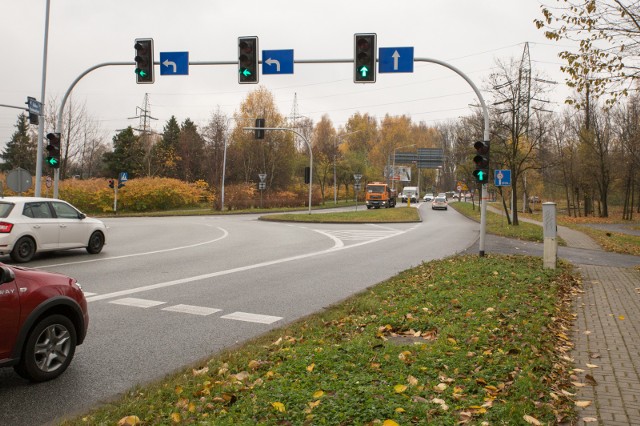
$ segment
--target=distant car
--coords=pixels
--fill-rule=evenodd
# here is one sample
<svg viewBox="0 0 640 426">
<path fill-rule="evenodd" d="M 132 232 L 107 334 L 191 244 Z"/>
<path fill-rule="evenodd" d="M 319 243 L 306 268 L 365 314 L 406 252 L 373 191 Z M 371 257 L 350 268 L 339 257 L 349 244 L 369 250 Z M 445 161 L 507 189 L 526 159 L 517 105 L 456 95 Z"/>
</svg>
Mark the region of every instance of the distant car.
<svg viewBox="0 0 640 426">
<path fill-rule="evenodd" d="M 530 197 L 529 198 L 529 202 L 532 203 L 540 203 L 540 198 L 537 196 L 532 196 Z"/>
<path fill-rule="evenodd" d="M 434 196 L 432 193 L 428 193 L 424 195 L 423 199 L 425 202 L 433 200 Z"/>
<path fill-rule="evenodd" d="M 82 344 L 86 336 L 89 320 L 86 300 L 81 288 L 75 279 L 64 275 L 37 270 L 11 266 L 0 263 L 0 340 L 0 367 L 12 366 L 20 376 L 34 382 L 40 382 L 54 379 L 63 373 L 72 361 L 77 345 Z"/>
<path fill-rule="evenodd" d="M 52 251 L 65 249 L 84 248 L 91 254 L 100 253 L 106 241 L 106 227 L 103 222 L 97 219 L 88 217 L 70 204 L 62 200 L 36 197 L 6 197 L 0 199 L 0 255 L 9 254 L 13 261 L 19 263 L 30 261 L 36 252 Z"/>
<path fill-rule="evenodd" d="M 446 198 L 441 196 L 437 196 L 433 201 L 432 204 L 432 208 L 433 210 L 440 209 L 447 210 L 448 208 L 448 203 Z"/>
</svg>

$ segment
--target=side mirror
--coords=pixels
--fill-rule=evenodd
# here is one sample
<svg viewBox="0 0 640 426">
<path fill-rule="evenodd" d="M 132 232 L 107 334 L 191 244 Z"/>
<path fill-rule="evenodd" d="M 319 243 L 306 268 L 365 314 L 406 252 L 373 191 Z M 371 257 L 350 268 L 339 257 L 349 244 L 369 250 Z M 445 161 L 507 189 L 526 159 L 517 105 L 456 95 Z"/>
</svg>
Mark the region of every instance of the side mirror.
<svg viewBox="0 0 640 426">
<path fill-rule="evenodd" d="M 11 282 L 15 280 L 15 275 L 14 271 L 6 266 L 1 266 L 0 269 L 0 284 Z"/>
<path fill-rule="evenodd" d="M 79 213 L 78 216 L 79 219 L 84 219 L 86 218 L 86 214 L 82 213 Z"/>
</svg>

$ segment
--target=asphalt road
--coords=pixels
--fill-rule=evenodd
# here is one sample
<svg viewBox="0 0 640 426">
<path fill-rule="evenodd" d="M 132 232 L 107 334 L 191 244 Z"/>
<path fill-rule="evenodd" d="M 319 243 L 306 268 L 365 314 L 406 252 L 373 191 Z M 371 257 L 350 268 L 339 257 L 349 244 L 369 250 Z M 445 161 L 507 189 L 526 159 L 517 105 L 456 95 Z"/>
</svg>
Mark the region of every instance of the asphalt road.
<svg viewBox="0 0 640 426">
<path fill-rule="evenodd" d="M 432 211 L 427 203 L 420 203 L 423 223 L 371 225 L 277 223 L 261 221 L 254 215 L 154 218 L 118 218 L 105 220 L 109 227 L 108 244 L 100 255 L 90 256 L 82 249 L 39 256 L 27 266 L 64 273 L 77 278 L 87 294 L 90 313 L 89 333 L 68 370 L 56 380 L 40 384 L 29 384 L 9 369 L 0 369 L 0 424 L 22 425 L 53 424 L 64 417 L 79 414 L 136 386 L 156 380 L 221 350 L 317 311 L 422 262 L 463 251 L 475 243 L 480 226 L 454 211 Z"/>
</svg>

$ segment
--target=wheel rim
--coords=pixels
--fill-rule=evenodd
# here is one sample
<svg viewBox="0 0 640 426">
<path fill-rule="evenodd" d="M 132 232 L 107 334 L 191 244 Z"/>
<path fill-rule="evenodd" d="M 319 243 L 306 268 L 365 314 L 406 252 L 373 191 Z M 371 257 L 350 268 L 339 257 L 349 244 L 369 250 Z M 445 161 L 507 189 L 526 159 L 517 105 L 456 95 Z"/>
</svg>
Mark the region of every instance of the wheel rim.
<svg viewBox="0 0 640 426">
<path fill-rule="evenodd" d="M 98 234 L 94 234 L 91 238 L 90 245 L 91 249 L 96 250 L 101 247 L 102 241 L 102 237 Z"/>
<path fill-rule="evenodd" d="M 71 350 L 71 337 L 67 328 L 59 324 L 53 324 L 43 330 L 36 342 L 34 354 L 35 363 L 40 370 L 44 372 L 52 372 L 58 369 L 64 364 L 68 357 Z"/>
<path fill-rule="evenodd" d="M 29 240 L 25 240 L 22 244 L 20 244 L 18 252 L 21 257 L 27 257 L 31 254 L 32 248 L 32 244 Z"/>
</svg>

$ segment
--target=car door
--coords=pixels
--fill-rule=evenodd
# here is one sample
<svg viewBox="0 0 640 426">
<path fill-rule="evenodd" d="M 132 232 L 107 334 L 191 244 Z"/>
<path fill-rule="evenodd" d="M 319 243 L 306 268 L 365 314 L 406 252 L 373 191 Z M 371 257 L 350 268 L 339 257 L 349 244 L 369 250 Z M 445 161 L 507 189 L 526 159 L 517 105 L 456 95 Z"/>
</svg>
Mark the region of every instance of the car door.
<svg viewBox="0 0 640 426">
<path fill-rule="evenodd" d="M 0 361 L 9 358 L 13 349 L 17 336 L 20 311 L 20 303 L 18 290 L 15 280 L 0 284 Z"/>
<path fill-rule="evenodd" d="M 54 250 L 58 248 L 59 232 L 59 226 L 48 203 L 45 201 L 26 202 L 23 209 L 24 223 L 28 228 L 28 233 L 35 238 L 38 250 Z"/>
<path fill-rule="evenodd" d="M 72 206 L 62 201 L 50 201 L 51 205 L 54 211 L 60 228 L 58 245 L 60 249 L 79 247 L 86 246 L 91 228 L 90 224 L 82 220 L 81 213 Z"/>
</svg>

